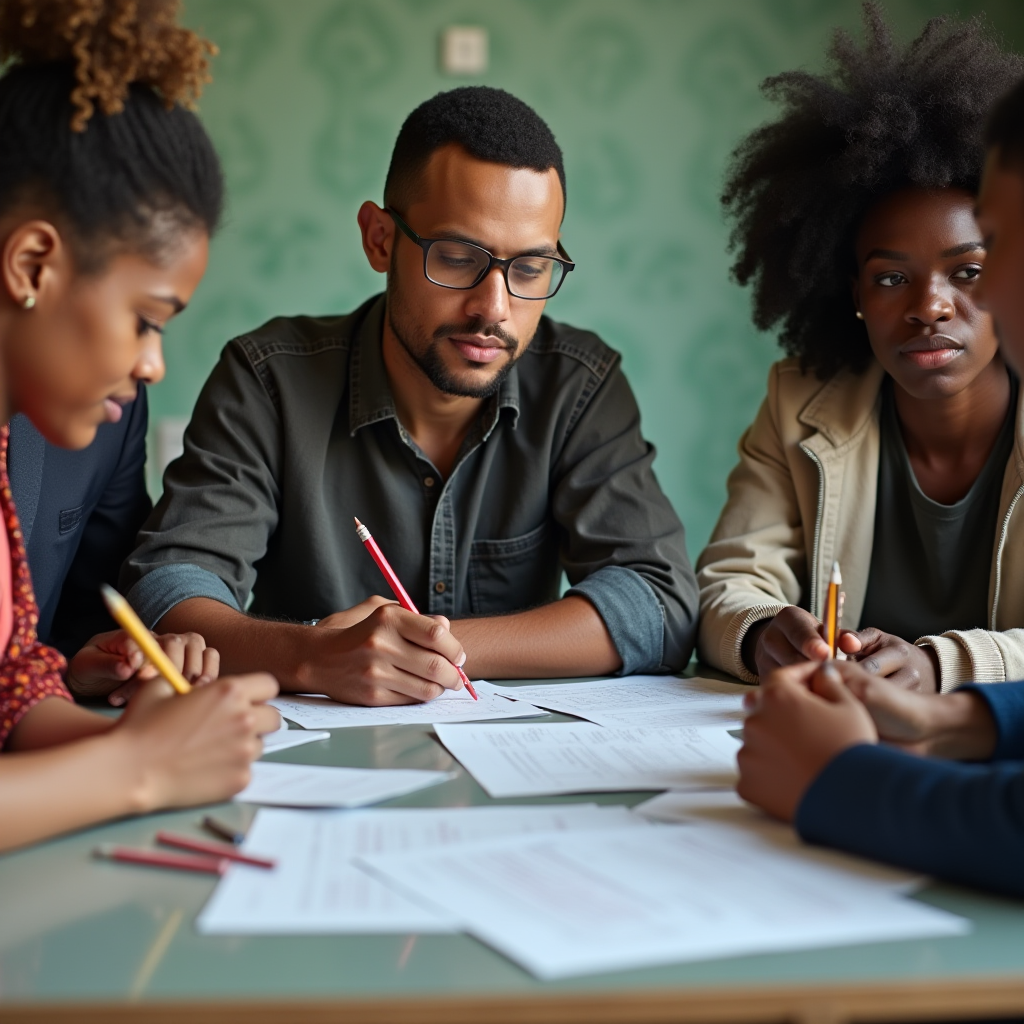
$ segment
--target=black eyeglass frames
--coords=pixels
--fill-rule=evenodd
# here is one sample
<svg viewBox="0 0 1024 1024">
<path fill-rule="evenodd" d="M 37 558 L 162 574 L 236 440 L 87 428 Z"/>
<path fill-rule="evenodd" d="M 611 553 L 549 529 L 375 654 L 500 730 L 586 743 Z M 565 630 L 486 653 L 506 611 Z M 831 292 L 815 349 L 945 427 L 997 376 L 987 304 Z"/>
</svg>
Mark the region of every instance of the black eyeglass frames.
<svg viewBox="0 0 1024 1024">
<path fill-rule="evenodd" d="M 386 210 L 403 233 L 423 250 L 424 258 L 423 269 L 427 280 L 442 287 L 460 290 L 467 290 L 476 287 L 496 265 L 501 268 L 508 291 L 512 296 L 530 300 L 544 300 L 556 295 L 567 273 L 576 268 L 559 242 L 558 249 L 564 258 L 541 255 L 524 255 L 502 260 L 476 244 L 455 239 L 424 238 L 415 233 L 394 209 L 386 206 Z"/>
</svg>

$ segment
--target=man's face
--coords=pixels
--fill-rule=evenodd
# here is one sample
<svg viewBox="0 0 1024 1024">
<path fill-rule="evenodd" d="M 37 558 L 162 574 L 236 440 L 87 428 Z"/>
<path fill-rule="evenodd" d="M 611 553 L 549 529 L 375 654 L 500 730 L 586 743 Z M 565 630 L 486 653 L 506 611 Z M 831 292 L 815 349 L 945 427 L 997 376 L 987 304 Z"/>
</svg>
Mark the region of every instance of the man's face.
<svg viewBox="0 0 1024 1024">
<path fill-rule="evenodd" d="M 987 160 L 975 213 L 987 253 L 983 272 L 979 278 L 975 301 L 992 315 L 1004 357 L 1018 374 L 1024 374 L 1024 297 L 1021 290 L 1024 279 L 1024 170 L 1002 165 L 998 151 L 991 151 Z"/>
<path fill-rule="evenodd" d="M 446 394 L 476 397 L 492 395 L 533 339 L 546 302 L 510 296 L 501 269 L 495 266 L 477 286 L 467 290 L 448 289 L 428 281 L 423 271 L 423 250 L 396 228 L 393 235 L 387 294 L 388 318 L 392 332 L 432 385 Z M 425 238 L 452 238 L 477 244 L 501 259 L 527 254 L 556 256 L 564 203 L 560 179 L 553 168 L 543 173 L 477 160 L 455 145 L 440 148 L 428 162 L 413 201 L 400 214 L 415 233 Z"/>
</svg>

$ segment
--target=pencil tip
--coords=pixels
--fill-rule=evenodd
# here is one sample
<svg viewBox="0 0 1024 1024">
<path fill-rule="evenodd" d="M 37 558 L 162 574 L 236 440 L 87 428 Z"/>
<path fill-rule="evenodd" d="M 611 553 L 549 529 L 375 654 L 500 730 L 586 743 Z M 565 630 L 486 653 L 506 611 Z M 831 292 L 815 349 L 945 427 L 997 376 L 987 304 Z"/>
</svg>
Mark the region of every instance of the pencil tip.
<svg viewBox="0 0 1024 1024">
<path fill-rule="evenodd" d="M 362 524 L 363 525 L 357 517 L 352 517 L 354 518 L 354 522 L 357 529 L 362 528 Z"/>
<path fill-rule="evenodd" d="M 840 567 L 838 561 L 834 561 L 833 563 L 830 582 L 837 584 L 842 582 Z"/>
</svg>

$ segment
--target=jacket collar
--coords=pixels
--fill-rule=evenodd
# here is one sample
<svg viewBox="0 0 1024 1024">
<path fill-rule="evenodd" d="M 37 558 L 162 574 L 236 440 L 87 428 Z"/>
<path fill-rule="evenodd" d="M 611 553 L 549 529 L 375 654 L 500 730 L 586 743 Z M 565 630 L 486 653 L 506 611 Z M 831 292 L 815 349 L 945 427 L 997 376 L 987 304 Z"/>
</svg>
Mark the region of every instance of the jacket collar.
<svg viewBox="0 0 1024 1024">
<path fill-rule="evenodd" d="M 824 384 L 808 402 L 798 416 L 800 422 L 816 430 L 833 448 L 839 448 L 857 436 L 874 417 L 884 372 L 880 364 L 873 360 L 867 370 L 859 374 L 843 371 Z"/>
<path fill-rule="evenodd" d="M 367 425 L 393 418 L 400 427 L 382 353 L 382 336 L 386 297 L 382 295 L 370 309 L 356 331 L 349 366 L 349 428 L 351 436 Z M 517 364 L 502 383 L 496 395 L 487 400 L 480 415 L 480 440 L 486 440 L 496 426 L 502 410 L 510 409 L 513 430 L 517 425 L 520 409 L 519 370 Z"/>
</svg>

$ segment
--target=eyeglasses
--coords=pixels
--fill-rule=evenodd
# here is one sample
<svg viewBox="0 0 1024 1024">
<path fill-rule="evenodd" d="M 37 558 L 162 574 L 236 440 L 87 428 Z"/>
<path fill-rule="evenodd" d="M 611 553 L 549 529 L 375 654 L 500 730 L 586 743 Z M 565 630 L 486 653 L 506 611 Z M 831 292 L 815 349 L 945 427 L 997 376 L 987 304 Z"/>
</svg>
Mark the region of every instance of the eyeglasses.
<svg viewBox="0 0 1024 1024">
<path fill-rule="evenodd" d="M 575 267 L 559 241 L 558 250 L 564 258 L 535 255 L 525 255 L 507 259 L 499 259 L 483 248 L 472 243 L 453 239 L 436 239 L 424 238 L 415 233 L 391 207 L 385 207 L 386 211 L 405 235 L 422 248 L 424 256 L 424 274 L 429 281 L 442 287 L 460 290 L 473 289 L 484 279 L 495 265 L 501 268 L 508 291 L 514 297 L 532 300 L 549 299 L 557 293 L 567 273 Z"/>
</svg>

